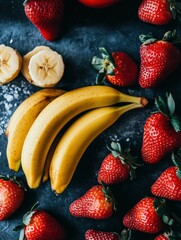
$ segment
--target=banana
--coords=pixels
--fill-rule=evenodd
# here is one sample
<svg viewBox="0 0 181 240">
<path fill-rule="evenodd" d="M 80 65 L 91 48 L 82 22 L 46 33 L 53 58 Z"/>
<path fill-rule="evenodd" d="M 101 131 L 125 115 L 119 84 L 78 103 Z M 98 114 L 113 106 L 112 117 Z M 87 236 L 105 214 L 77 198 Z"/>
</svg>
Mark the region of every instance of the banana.
<svg viewBox="0 0 181 240">
<path fill-rule="evenodd" d="M 109 127 L 118 120 L 118 118 L 126 112 L 133 109 L 137 108 L 142 107 L 142 105 L 133 103 L 128 105 L 119 107 L 113 106 L 100 108 L 92 110 L 86 113 L 75 121 L 68 129 L 63 135 L 54 152 L 50 166 L 50 180 L 52 189 L 58 194 L 62 193 L 66 188 L 70 182 L 75 171 L 79 161 L 87 148 L 94 139 L 102 132 Z"/>
<path fill-rule="evenodd" d="M 35 55 L 37 53 L 43 50 L 48 50 L 52 51 L 51 50 L 49 47 L 45 46 L 38 46 L 36 47 L 31 51 L 27 53 L 27 54 L 23 56 L 23 62 L 22 66 L 21 71 L 25 78 L 31 83 L 33 83 L 33 82 L 29 73 L 29 69 L 28 68 L 31 57 Z"/>
<path fill-rule="evenodd" d="M 56 85 L 61 79 L 63 75 L 64 71 L 64 63 L 61 55 L 54 51 L 46 50 L 42 50 L 31 57 L 29 63 L 28 67 L 30 75 L 34 85 L 41 87 L 52 87 Z"/>
<path fill-rule="evenodd" d="M 18 52 L 12 48 L 8 46 L 1 44 L 0 47 L 0 85 L 6 84 L 7 83 L 11 81 L 17 77 L 20 71 L 22 63 L 22 58 Z"/>
<path fill-rule="evenodd" d="M 46 107 L 43 110 L 36 119 L 33 124 L 28 133 L 24 142 L 21 156 L 22 168 L 26 177 L 27 182 L 30 188 L 37 188 L 40 184 L 43 172 L 45 161 L 49 150 L 51 145 L 59 131 L 74 117 L 80 113 L 87 110 L 100 107 L 109 106 L 117 103 L 124 102 L 132 102 L 144 105 L 148 102 L 145 98 L 130 96 L 122 93 L 115 89 L 111 87 L 105 86 L 87 86 L 70 91 L 57 98 L 53 101 Z"/>
<path fill-rule="evenodd" d="M 35 93 L 23 101 L 15 111 L 10 119 L 6 132 L 8 139 L 7 147 L 6 151 L 8 162 L 9 168 L 15 171 L 18 171 L 20 167 L 20 163 L 22 147 L 26 136 L 31 126 L 38 115 L 49 103 L 57 97 L 65 93 L 65 91 L 60 89 L 44 89 Z"/>
</svg>

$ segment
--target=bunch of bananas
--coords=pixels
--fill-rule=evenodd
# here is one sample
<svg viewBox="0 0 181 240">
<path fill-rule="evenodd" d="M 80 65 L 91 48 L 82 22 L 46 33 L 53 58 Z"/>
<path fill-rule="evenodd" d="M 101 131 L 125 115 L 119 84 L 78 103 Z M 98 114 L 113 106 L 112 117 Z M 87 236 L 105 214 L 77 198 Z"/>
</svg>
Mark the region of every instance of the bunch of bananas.
<svg viewBox="0 0 181 240">
<path fill-rule="evenodd" d="M 43 178 L 44 182 L 50 176 L 51 187 L 57 193 L 62 193 L 66 188 L 70 182 L 79 161 L 90 143 L 103 131 L 114 123 L 121 115 L 130 110 L 143 107 L 147 104 L 146 98 L 132 96 L 125 94 L 111 87 L 105 86 L 87 86 L 72 90 L 68 92 L 58 89 L 46 89 L 39 91 L 28 98 L 20 105 L 11 117 L 7 130 L 8 141 L 7 148 L 7 157 L 10 169 L 18 171 L 21 165 L 30 188 L 38 188 Z M 55 138 L 72 118 L 74 120 L 66 129 L 63 133 L 60 138 Z M 115 105 L 119 103 L 130 103 L 122 106 Z"/>
</svg>

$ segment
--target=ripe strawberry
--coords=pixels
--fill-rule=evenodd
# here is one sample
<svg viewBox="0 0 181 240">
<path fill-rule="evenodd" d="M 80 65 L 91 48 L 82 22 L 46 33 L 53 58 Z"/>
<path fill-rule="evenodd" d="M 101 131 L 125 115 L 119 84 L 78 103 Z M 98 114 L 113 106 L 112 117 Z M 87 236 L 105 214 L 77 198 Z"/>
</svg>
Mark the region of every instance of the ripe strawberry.
<svg viewBox="0 0 181 240">
<path fill-rule="evenodd" d="M 134 161 L 136 158 L 131 156 L 130 152 L 130 148 L 124 152 L 123 151 L 120 144 L 115 142 L 111 142 L 111 148 L 108 149 L 112 152 L 110 154 L 105 157 L 98 172 L 98 182 L 101 183 L 103 182 L 108 185 L 110 184 L 114 184 L 122 182 L 126 180 L 130 177 L 132 180 L 135 176 L 135 173 L 136 165 Z"/>
<path fill-rule="evenodd" d="M 131 230 L 125 229 L 121 232 L 121 235 L 116 234 L 118 233 L 112 232 L 107 232 L 99 231 L 92 229 L 90 229 L 86 231 L 85 236 L 85 240 L 119 240 L 123 239 L 125 240 L 129 240 L 133 239 L 131 237 Z"/>
<path fill-rule="evenodd" d="M 137 81 L 138 72 L 138 68 L 137 66 L 131 57 L 127 54 L 123 52 L 113 52 L 112 54 L 108 52 L 105 48 L 99 48 L 99 49 L 102 54 L 102 58 L 97 58 L 99 57 L 94 56 L 91 61 L 92 66 L 99 72 L 96 79 L 96 83 L 98 84 L 102 83 L 105 79 L 106 78 L 111 84 L 122 87 L 135 85 Z"/>
<path fill-rule="evenodd" d="M 0 209 L 0 221 L 4 220 L 11 216 L 22 204 L 24 199 L 25 191 L 21 184 L 15 179 L 17 178 L 11 178 L 3 176 L 0 176 L 0 200 L 1 204 Z"/>
<path fill-rule="evenodd" d="M 124 226 L 130 229 L 137 230 L 142 232 L 151 233 L 158 233 L 163 227 L 163 225 L 161 217 L 157 214 L 156 209 L 154 205 L 154 198 L 150 197 L 146 197 L 142 199 L 132 208 L 132 209 L 127 212 L 123 219 L 123 222 Z"/>
<path fill-rule="evenodd" d="M 177 201 L 181 201 L 181 148 L 178 152 L 178 155 L 172 155 L 172 158 L 176 166 L 172 166 L 166 169 L 153 184 L 151 188 L 151 190 L 152 194 L 157 195 L 155 196 L 162 197 L 168 199 Z"/>
<path fill-rule="evenodd" d="M 118 234 L 117 233 L 107 232 L 99 231 L 91 229 L 89 230 L 87 230 L 85 234 L 85 240 L 120 240 L 120 238 Z"/>
<path fill-rule="evenodd" d="M 179 229 L 174 229 L 174 231 L 172 230 L 169 232 L 165 232 L 161 234 L 160 234 L 153 239 L 156 240 L 179 240 L 180 238 L 180 226 Z"/>
<path fill-rule="evenodd" d="M 145 22 L 157 25 L 161 25 L 168 24 L 171 20 L 176 18 L 177 14 L 180 14 L 180 10 L 181 8 L 178 3 L 174 0 L 143 0 L 138 10 L 138 15 L 139 19 Z"/>
<path fill-rule="evenodd" d="M 76 200 L 71 204 L 69 209 L 71 214 L 76 217 L 82 217 L 96 219 L 106 219 L 108 218 L 113 214 L 114 210 L 114 204 L 112 196 L 111 196 L 109 188 L 99 185 L 95 185 L 84 194 L 83 196 Z"/>
<path fill-rule="evenodd" d="M 61 26 L 63 18 L 63 12 L 64 8 L 63 1 L 61 0 L 25 0 L 24 4 L 25 8 L 25 13 L 26 15 L 29 19 L 37 28 L 45 39 L 49 41 L 52 41 L 57 39 L 59 35 L 61 30 Z"/>
<path fill-rule="evenodd" d="M 156 104 L 160 112 L 152 114 L 147 120 L 144 126 L 143 140 L 142 149 L 141 148 L 142 153 L 142 157 L 145 162 L 150 164 L 154 164 L 158 162 L 167 154 L 171 152 L 180 147 L 181 139 L 181 119 L 174 114 L 175 110 L 175 104 L 171 94 L 167 96 L 167 103 L 161 97 L 156 100 Z"/>
<path fill-rule="evenodd" d="M 158 236 L 153 239 L 155 240 L 169 240 L 170 239 L 167 235 L 163 234 L 162 234 L 158 235 Z"/>
<path fill-rule="evenodd" d="M 168 42 L 176 38 L 176 32 L 174 31 L 173 33 L 169 31 L 164 36 L 162 40 L 157 40 L 152 37 L 152 35 L 146 35 L 148 36 L 142 35 L 141 34 L 140 39 L 143 43 L 140 48 L 140 54 L 141 60 L 139 78 L 139 83 L 142 88 L 152 88 L 156 87 L 164 81 L 167 80 L 168 76 L 173 72 L 174 72 L 179 65 L 181 61 L 181 53 L 173 44 L 174 43 Z"/>
<path fill-rule="evenodd" d="M 64 240 L 66 236 L 65 230 L 63 228 L 57 220 L 45 211 L 43 210 L 39 210 L 35 209 L 36 205 L 29 211 L 29 212 L 24 215 L 23 220 L 23 225 L 19 226 L 17 226 L 14 230 L 16 231 L 21 229 L 20 236 L 22 237 L 19 239 L 34 240 L 46 240 L 44 239 L 53 240 Z"/>
</svg>

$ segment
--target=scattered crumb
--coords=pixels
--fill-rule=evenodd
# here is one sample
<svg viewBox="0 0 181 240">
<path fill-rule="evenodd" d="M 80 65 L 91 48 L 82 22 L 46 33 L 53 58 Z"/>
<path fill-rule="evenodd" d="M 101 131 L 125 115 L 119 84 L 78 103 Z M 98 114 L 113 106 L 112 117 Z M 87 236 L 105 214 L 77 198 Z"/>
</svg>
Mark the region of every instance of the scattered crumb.
<svg viewBox="0 0 181 240">
<path fill-rule="evenodd" d="M 0 116 L 0 137 L 5 132 L 8 122 L 12 114 L 18 106 L 22 101 L 24 99 L 28 97 L 32 93 L 30 85 L 23 81 L 21 83 L 21 87 L 20 87 L 13 83 L 10 83 L 6 85 L 0 86 L 0 93 L 1 91 L 0 100 L 0 107 L 1 111 Z"/>
</svg>

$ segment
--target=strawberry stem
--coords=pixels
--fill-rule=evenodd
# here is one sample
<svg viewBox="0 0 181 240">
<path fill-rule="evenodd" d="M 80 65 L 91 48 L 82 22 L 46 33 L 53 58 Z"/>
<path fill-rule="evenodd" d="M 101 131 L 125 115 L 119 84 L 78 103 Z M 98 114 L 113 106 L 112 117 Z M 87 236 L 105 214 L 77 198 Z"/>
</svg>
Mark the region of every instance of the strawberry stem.
<svg viewBox="0 0 181 240">
<path fill-rule="evenodd" d="M 94 69 L 98 71 L 98 73 L 96 77 L 96 84 L 100 84 L 106 79 L 106 75 L 110 75 L 112 76 L 114 75 L 115 63 L 114 58 L 113 60 L 112 54 L 103 47 L 99 47 L 99 50 L 102 56 L 102 58 L 96 57 L 98 56 L 93 56 L 91 60 L 91 64 Z"/>
</svg>

